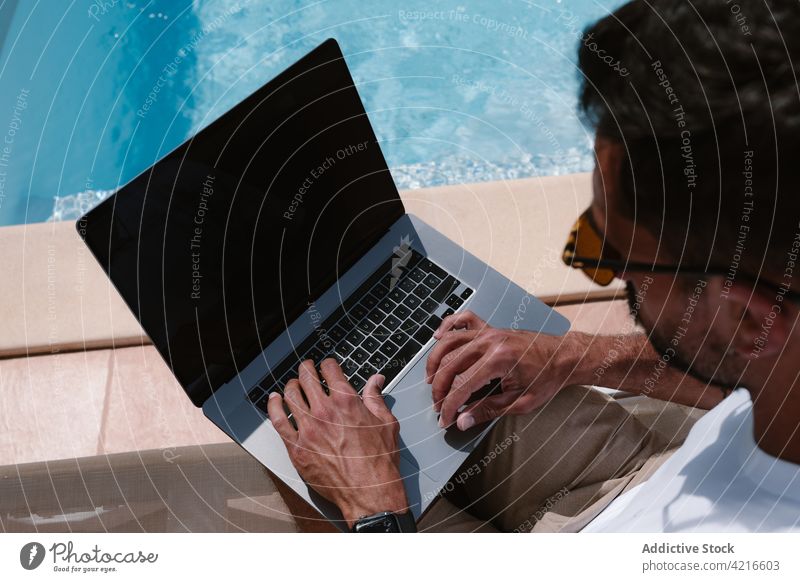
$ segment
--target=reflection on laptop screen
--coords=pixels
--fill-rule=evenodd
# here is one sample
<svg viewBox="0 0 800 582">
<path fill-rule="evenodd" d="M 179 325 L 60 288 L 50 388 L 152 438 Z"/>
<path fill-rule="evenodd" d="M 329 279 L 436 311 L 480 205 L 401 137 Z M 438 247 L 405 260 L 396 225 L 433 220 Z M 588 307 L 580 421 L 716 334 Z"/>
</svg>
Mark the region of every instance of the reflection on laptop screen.
<svg viewBox="0 0 800 582">
<path fill-rule="evenodd" d="M 134 180 L 86 216 L 79 225 L 89 246 L 196 405 L 250 362 L 349 267 L 403 214 L 403 207 L 336 42 L 328 41 Z"/>
</svg>

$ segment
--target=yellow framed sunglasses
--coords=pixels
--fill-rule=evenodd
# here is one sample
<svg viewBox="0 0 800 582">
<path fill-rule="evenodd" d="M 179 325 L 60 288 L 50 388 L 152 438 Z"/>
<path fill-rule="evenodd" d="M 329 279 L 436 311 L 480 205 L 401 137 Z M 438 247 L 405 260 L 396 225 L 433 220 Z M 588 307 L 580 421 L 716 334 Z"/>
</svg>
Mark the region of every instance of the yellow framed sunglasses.
<svg viewBox="0 0 800 582">
<path fill-rule="evenodd" d="M 580 215 L 573 226 L 562 254 L 562 260 L 566 265 L 580 270 L 595 283 L 601 286 L 607 286 L 622 272 L 645 272 L 657 274 L 690 275 L 701 277 L 727 274 L 728 269 L 698 267 L 698 266 L 685 267 L 676 265 L 650 264 L 625 261 L 618 252 L 606 242 L 604 237 L 596 226 L 590 208 Z"/>
</svg>

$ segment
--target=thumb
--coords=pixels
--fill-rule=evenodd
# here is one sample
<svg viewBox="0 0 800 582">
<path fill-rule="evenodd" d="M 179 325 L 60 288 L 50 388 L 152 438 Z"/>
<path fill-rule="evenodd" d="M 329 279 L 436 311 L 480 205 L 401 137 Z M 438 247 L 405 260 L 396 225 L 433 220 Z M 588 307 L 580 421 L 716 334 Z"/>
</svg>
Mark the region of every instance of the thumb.
<svg viewBox="0 0 800 582">
<path fill-rule="evenodd" d="M 385 381 L 385 377 L 380 374 L 375 374 L 369 378 L 362 392 L 362 399 L 364 404 L 373 415 L 385 421 L 393 421 L 394 417 L 388 408 L 381 394 Z"/>
<path fill-rule="evenodd" d="M 459 430 L 465 431 L 478 424 L 484 423 L 493 420 L 505 413 L 508 409 L 512 407 L 523 394 L 522 390 L 516 390 L 492 395 L 482 399 L 468 406 L 458 415 L 456 423 Z"/>
</svg>

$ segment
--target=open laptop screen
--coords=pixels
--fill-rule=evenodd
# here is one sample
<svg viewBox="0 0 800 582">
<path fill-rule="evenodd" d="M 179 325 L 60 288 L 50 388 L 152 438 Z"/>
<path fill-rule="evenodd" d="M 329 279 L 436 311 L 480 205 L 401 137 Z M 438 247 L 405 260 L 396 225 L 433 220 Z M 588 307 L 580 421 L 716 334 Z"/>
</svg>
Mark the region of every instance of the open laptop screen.
<svg viewBox="0 0 800 582">
<path fill-rule="evenodd" d="M 79 231 L 196 406 L 247 365 L 348 268 L 405 212 L 336 41 L 329 40 L 120 190 L 78 222 Z"/>
</svg>

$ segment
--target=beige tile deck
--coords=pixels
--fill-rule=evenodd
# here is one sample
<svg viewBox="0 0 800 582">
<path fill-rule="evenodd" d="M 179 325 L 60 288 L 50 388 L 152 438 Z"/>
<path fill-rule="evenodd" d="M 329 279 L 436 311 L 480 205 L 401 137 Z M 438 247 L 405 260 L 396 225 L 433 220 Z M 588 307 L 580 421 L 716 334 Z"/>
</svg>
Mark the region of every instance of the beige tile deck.
<svg viewBox="0 0 800 582">
<path fill-rule="evenodd" d="M 547 302 L 612 296 L 619 288 L 600 288 L 593 285 L 580 273 L 566 267 L 560 261 L 561 248 L 574 219 L 589 203 L 591 196 L 589 174 L 572 175 L 403 191 L 401 195 L 408 211 L 418 216 L 514 281 Z M 144 340 L 141 329 L 78 236 L 72 222 L 13 226 L 0 229 L 0 273 L 15 275 L 0 277 L 0 320 L 4 323 L 0 335 L 0 357 L 140 344 Z"/>
<path fill-rule="evenodd" d="M 621 300 L 601 301 L 558 306 L 555 309 L 571 321 L 571 331 L 579 331 L 584 333 L 613 335 L 621 333 L 633 333 L 637 329 L 629 312 L 627 301 Z"/>
<path fill-rule="evenodd" d="M 0 392 L 2 399 L 0 410 L 0 465 L 4 464 L 74 457 L 96 454 L 108 379 L 109 349 L 86 352 L 0 360 Z"/>
<path fill-rule="evenodd" d="M 214 426 L 190 401 L 154 347 L 149 345 L 114 350 L 109 362 L 109 380 L 105 394 L 105 405 L 98 445 L 98 453 L 112 453 L 228 441 L 227 436 Z"/>
<path fill-rule="evenodd" d="M 165 364 L 151 345 L 110 350 L 94 350 L 53 355 L 0 360 L 0 392 L 3 401 L 0 410 L 0 465 L 14 464 L 152 449 L 228 441 L 226 437 L 191 404 Z"/>
<path fill-rule="evenodd" d="M 14 226 L 0 228 L 0 274 L 0 321 L 4 322 L 0 336 L 0 356 L 14 356 L 130 344 L 141 342 L 141 329 L 76 233 L 73 222 Z"/>
<path fill-rule="evenodd" d="M 118 532 L 233 531 L 297 531 L 289 509 L 262 465 L 233 443 L 175 448 L 170 457 L 157 450 L 152 450 L 12 466 L 0 466 L 0 532 L 57 532 L 68 533 L 113 531 Z"/>
</svg>

